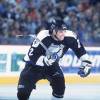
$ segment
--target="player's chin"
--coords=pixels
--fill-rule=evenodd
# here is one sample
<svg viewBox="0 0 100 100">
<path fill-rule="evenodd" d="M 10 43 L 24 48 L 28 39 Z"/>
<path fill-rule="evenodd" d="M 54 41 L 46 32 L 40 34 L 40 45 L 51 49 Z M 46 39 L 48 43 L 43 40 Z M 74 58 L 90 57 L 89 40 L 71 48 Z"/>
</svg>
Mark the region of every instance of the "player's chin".
<svg viewBox="0 0 100 100">
<path fill-rule="evenodd" d="M 59 41 L 63 41 L 64 39 L 65 38 L 60 38 Z"/>
</svg>

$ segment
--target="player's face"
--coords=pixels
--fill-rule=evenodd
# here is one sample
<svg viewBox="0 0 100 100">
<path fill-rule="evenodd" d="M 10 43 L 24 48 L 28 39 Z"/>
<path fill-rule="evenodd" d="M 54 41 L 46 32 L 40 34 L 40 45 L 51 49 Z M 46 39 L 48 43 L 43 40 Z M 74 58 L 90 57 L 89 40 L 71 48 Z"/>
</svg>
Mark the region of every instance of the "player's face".
<svg viewBox="0 0 100 100">
<path fill-rule="evenodd" d="M 64 33 L 65 35 L 65 30 L 58 30 L 58 31 L 54 33 L 57 40 L 60 41 L 64 40 L 64 35 L 65 37 Z"/>
</svg>

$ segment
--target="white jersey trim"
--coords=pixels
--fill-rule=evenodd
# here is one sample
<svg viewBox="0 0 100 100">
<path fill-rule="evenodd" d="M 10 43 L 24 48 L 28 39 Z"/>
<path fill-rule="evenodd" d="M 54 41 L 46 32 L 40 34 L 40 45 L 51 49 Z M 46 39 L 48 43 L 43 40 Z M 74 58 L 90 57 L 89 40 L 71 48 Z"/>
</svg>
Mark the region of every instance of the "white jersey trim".
<svg viewBox="0 0 100 100">
<path fill-rule="evenodd" d="M 43 66 L 44 66 L 43 60 L 44 58 L 44 56 L 40 56 L 36 63 L 36 65 Z"/>
<path fill-rule="evenodd" d="M 50 30 L 44 30 L 40 31 L 37 35 L 37 37 L 41 42 L 45 37 L 50 36 L 49 31 Z"/>
<path fill-rule="evenodd" d="M 77 37 L 76 33 L 73 32 L 69 30 L 65 30 L 65 37 L 72 37 L 76 39 L 77 39 Z"/>
</svg>

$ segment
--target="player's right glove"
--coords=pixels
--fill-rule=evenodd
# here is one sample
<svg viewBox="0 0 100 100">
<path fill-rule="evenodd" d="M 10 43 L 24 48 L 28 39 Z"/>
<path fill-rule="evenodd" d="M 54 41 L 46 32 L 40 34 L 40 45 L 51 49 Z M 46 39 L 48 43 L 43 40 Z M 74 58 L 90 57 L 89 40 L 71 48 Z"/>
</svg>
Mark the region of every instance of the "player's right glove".
<svg viewBox="0 0 100 100">
<path fill-rule="evenodd" d="M 86 77 L 90 74 L 91 70 L 92 63 L 90 62 L 92 61 L 85 60 L 83 62 L 82 60 L 82 65 L 79 69 L 78 74 L 82 77 Z"/>
</svg>

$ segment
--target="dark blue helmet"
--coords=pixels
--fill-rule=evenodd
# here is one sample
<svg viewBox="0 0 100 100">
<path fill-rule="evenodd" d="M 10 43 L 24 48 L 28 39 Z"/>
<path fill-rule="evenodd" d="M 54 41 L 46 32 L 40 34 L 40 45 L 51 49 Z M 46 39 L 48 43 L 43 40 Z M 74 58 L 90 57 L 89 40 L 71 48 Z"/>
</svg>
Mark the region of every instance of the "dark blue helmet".
<svg viewBox="0 0 100 100">
<path fill-rule="evenodd" d="M 64 23 L 61 19 L 55 19 L 53 18 L 49 20 L 48 23 L 48 28 L 50 31 L 51 32 L 54 30 L 58 31 L 59 30 L 65 30 L 66 28 L 65 24 Z"/>
</svg>

